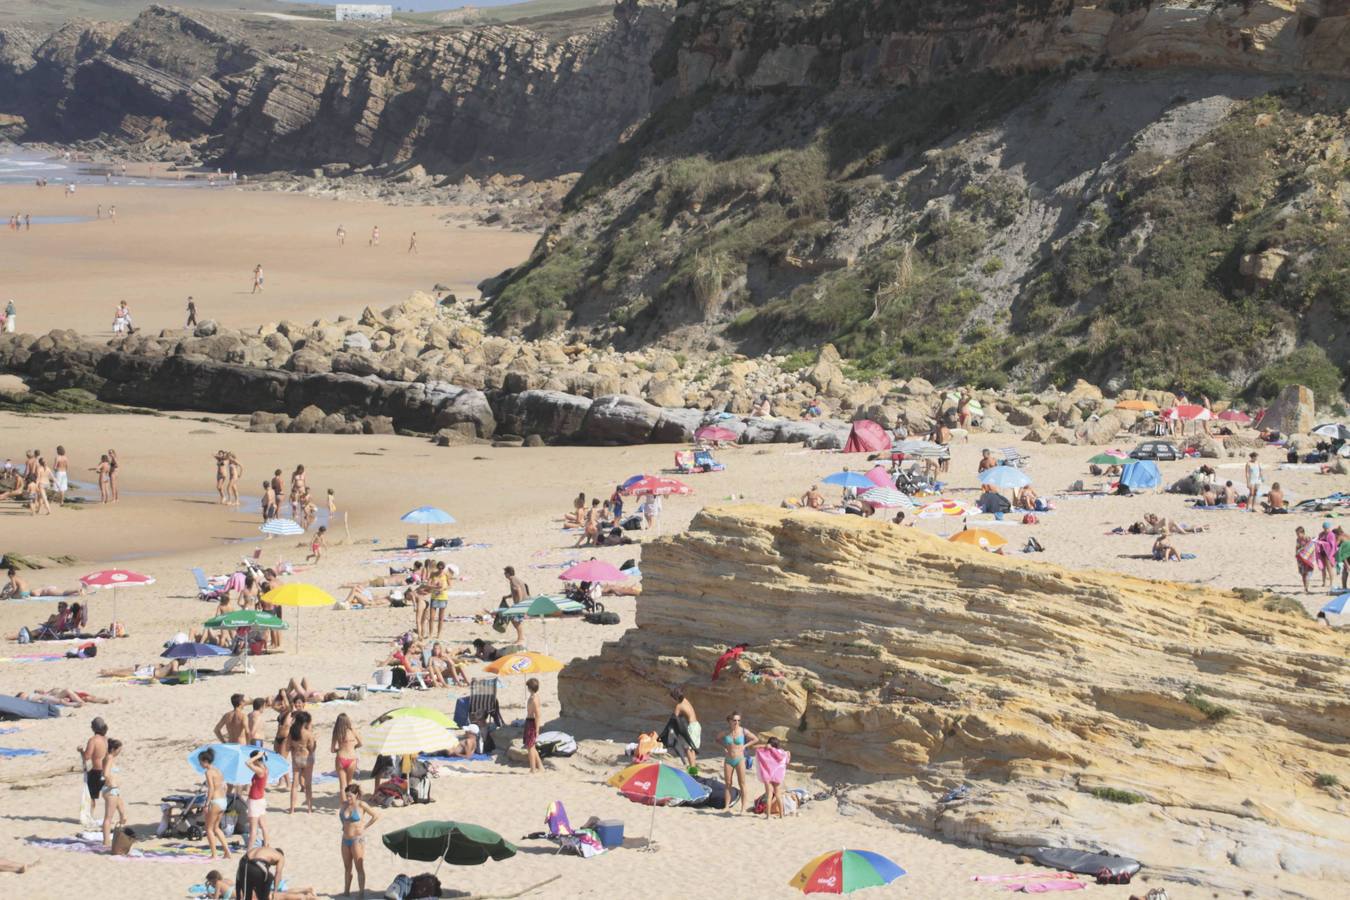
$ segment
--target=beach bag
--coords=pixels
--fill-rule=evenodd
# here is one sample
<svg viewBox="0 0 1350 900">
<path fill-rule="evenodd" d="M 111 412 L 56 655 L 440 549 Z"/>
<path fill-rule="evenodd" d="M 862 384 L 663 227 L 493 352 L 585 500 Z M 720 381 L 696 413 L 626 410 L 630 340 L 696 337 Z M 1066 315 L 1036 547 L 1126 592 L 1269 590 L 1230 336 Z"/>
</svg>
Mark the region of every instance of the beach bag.
<svg viewBox="0 0 1350 900">
<path fill-rule="evenodd" d="M 434 874 L 424 873 L 412 878 L 410 889 L 406 895 L 409 900 L 416 898 L 436 898 L 441 896 L 441 884 Z"/>
<path fill-rule="evenodd" d="M 628 531 L 634 531 L 641 530 L 642 526 L 642 521 L 641 517 L 635 515 L 624 519 L 621 525 L 623 530 Z"/>
<path fill-rule="evenodd" d="M 25 626 L 19 629 L 17 640 L 18 644 L 28 644 L 32 641 L 30 632 L 28 628 Z"/>
<path fill-rule="evenodd" d="M 409 793 L 414 803 L 431 803 L 431 779 L 428 766 L 424 763 L 418 762 L 413 768 L 408 780 Z"/>
<path fill-rule="evenodd" d="M 401 667 L 395 667 L 389 670 L 391 679 L 390 686 L 397 689 L 401 689 L 408 686 L 409 682 L 409 676 L 407 670 Z"/>
<path fill-rule="evenodd" d="M 384 892 L 383 896 L 384 900 L 405 900 L 408 896 L 412 886 L 412 879 L 405 874 L 399 874 L 391 883 L 388 889 Z"/>
<path fill-rule="evenodd" d="M 571 757 L 576 753 L 578 748 L 575 739 L 569 734 L 558 731 L 549 731 L 538 734 L 535 746 L 541 758 L 548 757 Z"/>
<path fill-rule="evenodd" d="M 1038 524 L 1039 518 L 1033 513 L 1025 513 L 1022 519 L 1022 524 L 1027 525 L 1033 525 Z"/>
<path fill-rule="evenodd" d="M 600 625 L 614 625 L 619 624 L 620 620 L 618 613 L 608 611 L 589 613 L 584 616 L 585 621 L 591 624 Z"/>
</svg>

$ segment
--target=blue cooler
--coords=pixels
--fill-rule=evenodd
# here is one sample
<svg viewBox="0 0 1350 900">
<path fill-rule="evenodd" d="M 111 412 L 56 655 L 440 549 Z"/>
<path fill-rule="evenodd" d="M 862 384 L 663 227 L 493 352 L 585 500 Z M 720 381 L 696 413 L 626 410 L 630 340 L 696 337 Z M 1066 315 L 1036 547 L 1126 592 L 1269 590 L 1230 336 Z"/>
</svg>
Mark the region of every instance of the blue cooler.
<svg viewBox="0 0 1350 900">
<path fill-rule="evenodd" d="M 410 534 L 406 536 L 406 549 L 410 550 L 414 550 L 420 547 L 421 543 L 421 537 L 417 534 Z"/>
<path fill-rule="evenodd" d="M 604 848 L 609 849 L 621 847 L 624 839 L 624 827 L 622 821 L 616 820 L 600 820 L 594 827 L 598 838 Z"/>
<path fill-rule="evenodd" d="M 453 715 L 453 719 L 460 728 L 463 728 L 469 724 L 470 696 L 465 695 L 456 699 Z"/>
</svg>

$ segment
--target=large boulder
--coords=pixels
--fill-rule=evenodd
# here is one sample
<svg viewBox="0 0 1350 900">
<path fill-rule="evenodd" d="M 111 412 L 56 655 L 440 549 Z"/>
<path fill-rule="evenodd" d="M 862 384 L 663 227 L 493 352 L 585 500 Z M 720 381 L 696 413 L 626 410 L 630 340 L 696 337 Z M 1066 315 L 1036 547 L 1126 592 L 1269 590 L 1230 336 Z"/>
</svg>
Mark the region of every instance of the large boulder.
<svg viewBox="0 0 1350 900">
<path fill-rule="evenodd" d="M 648 400 L 655 405 L 665 407 L 682 407 L 685 401 L 685 384 L 678 379 L 667 377 L 653 377 L 646 386 L 645 393 Z"/>
<path fill-rule="evenodd" d="M 663 409 L 650 437 L 651 443 L 690 443 L 694 438 L 694 433 L 701 425 L 704 414 L 701 410 L 677 407 Z"/>
<path fill-rule="evenodd" d="M 498 412 L 501 428 L 510 433 L 525 435 L 538 434 L 549 440 L 569 440 L 574 438 L 580 430 L 593 401 L 587 398 L 555 390 L 528 390 L 520 393 L 506 396 L 498 403 Z"/>
<path fill-rule="evenodd" d="M 1261 421 L 1261 425 L 1266 428 L 1274 428 L 1287 435 L 1306 434 L 1315 426 L 1315 409 L 1313 391 L 1304 385 L 1288 385 L 1282 390 Z"/>
<path fill-rule="evenodd" d="M 581 428 L 581 435 L 584 440 L 595 443 L 634 444 L 645 443 L 649 441 L 662 412 L 660 408 L 635 397 L 624 395 L 606 395 L 598 398 L 591 404 Z"/>
<path fill-rule="evenodd" d="M 478 438 L 490 438 L 497 429 L 497 421 L 485 394 L 479 390 L 448 385 L 427 384 L 427 398 L 436 410 L 432 427 L 437 430 L 465 423 L 471 423 Z"/>
<path fill-rule="evenodd" d="M 1110 412 L 1095 419 L 1090 419 L 1082 424 L 1076 433 L 1079 444 L 1092 445 L 1100 445 L 1112 443 L 1123 426 L 1122 421 Z"/>
</svg>

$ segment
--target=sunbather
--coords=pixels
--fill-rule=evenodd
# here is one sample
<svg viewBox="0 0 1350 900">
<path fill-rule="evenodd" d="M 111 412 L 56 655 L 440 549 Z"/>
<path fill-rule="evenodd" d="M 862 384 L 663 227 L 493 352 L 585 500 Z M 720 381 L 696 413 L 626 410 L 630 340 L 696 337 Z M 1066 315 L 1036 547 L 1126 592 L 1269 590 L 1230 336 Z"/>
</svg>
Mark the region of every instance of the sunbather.
<svg viewBox="0 0 1350 900">
<path fill-rule="evenodd" d="M 106 698 L 97 697 L 91 694 L 61 687 L 54 687 L 47 689 L 35 689 L 31 692 L 18 692 L 15 696 L 21 699 L 79 708 L 88 703 L 99 704 L 106 704 L 114 701 Z"/>
<path fill-rule="evenodd" d="M 285 695 L 293 704 L 298 698 L 311 702 L 327 702 L 339 699 L 340 695 L 334 691 L 324 692 L 311 688 L 306 677 L 302 677 L 298 683 L 293 676 L 284 690 Z"/>
<path fill-rule="evenodd" d="M 1152 550 L 1153 558 L 1158 561 L 1180 561 L 1182 557 L 1179 552 L 1171 543 L 1168 534 L 1160 534 L 1154 542 Z"/>
<path fill-rule="evenodd" d="M 438 641 L 433 645 L 428 668 L 441 686 L 449 682 L 461 686 L 468 686 L 470 681 L 464 668 L 458 661 L 447 654 L 444 649 L 444 645 Z"/>
<path fill-rule="evenodd" d="M 0 872 L 19 874 L 23 874 L 29 869 L 37 865 L 41 860 L 36 860 L 25 864 L 12 862 L 4 859 L 0 859 Z"/>
<path fill-rule="evenodd" d="M 175 659 L 165 663 L 150 663 L 133 666 L 104 669 L 99 672 L 99 677 L 136 677 L 160 679 L 170 677 L 178 673 L 182 665 L 180 660 Z"/>
<path fill-rule="evenodd" d="M 457 746 L 449 755 L 466 758 L 470 758 L 478 753 L 480 728 L 477 724 L 469 724 L 466 728 L 463 736 Z"/>
</svg>

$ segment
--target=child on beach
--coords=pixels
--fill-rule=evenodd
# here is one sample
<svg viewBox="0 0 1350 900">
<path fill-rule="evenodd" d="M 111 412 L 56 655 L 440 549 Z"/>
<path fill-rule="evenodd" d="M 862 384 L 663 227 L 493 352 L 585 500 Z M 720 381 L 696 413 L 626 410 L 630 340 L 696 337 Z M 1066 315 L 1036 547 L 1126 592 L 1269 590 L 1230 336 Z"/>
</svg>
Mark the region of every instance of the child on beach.
<svg viewBox="0 0 1350 900">
<path fill-rule="evenodd" d="M 327 530 L 327 526 L 320 526 L 311 544 L 310 551 L 306 558 L 306 562 L 312 560 L 316 564 L 320 561 L 325 547 L 325 538 Z"/>
</svg>

